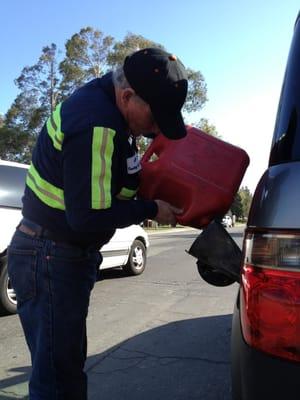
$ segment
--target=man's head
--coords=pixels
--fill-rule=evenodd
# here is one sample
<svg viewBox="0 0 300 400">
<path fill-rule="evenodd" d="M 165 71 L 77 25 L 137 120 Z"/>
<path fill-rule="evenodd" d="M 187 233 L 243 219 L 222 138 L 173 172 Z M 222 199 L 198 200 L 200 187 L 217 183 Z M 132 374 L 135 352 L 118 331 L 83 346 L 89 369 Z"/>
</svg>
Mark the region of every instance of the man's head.
<svg viewBox="0 0 300 400">
<path fill-rule="evenodd" d="M 186 130 L 181 113 L 181 109 L 186 98 L 187 90 L 187 79 L 185 69 L 182 63 L 174 56 L 160 49 L 152 48 L 148 48 L 136 52 L 126 58 L 123 67 L 123 88 L 118 79 L 115 79 L 117 91 L 117 103 L 133 134 L 137 135 L 151 132 L 156 133 L 160 132 L 170 139 L 178 139 L 186 136 Z"/>
</svg>

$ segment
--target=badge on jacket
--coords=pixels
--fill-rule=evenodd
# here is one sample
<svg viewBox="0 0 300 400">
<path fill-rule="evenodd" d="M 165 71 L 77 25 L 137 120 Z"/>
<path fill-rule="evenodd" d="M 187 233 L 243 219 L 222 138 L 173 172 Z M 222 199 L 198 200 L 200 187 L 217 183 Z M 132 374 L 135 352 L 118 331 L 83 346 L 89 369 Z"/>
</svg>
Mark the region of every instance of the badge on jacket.
<svg viewBox="0 0 300 400">
<path fill-rule="evenodd" d="M 134 155 L 128 158 L 127 159 L 127 170 L 128 174 L 134 174 L 141 170 L 140 158 L 139 157 L 138 153 L 135 153 Z"/>
</svg>

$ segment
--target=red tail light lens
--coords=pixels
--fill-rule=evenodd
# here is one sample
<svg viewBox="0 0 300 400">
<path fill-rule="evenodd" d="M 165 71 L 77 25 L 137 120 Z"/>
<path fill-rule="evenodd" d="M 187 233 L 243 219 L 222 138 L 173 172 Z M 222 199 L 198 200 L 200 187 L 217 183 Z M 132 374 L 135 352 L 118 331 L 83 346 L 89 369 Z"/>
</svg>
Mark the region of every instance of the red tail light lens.
<svg viewBox="0 0 300 400">
<path fill-rule="evenodd" d="M 256 348 L 276 356 L 300 362 L 300 235 L 290 234 L 285 232 L 263 233 L 247 232 L 245 240 L 245 258 L 242 274 L 241 319 L 243 334 L 247 343 Z"/>
</svg>

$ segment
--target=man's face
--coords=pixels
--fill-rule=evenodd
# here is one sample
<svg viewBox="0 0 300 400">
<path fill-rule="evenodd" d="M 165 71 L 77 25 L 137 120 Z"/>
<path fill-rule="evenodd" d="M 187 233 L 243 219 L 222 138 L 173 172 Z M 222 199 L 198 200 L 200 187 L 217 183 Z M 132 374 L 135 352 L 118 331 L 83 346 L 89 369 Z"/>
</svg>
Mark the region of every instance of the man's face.
<svg viewBox="0 0 300 400">
<path fill-rule="evenodd" d="M 130 129 L 130 133 L 134 136 L 139 136 L 143 134 L 151 133 L 158 134 L 159 132 L 159 128 L 155 122 L 149 105 L 146 103 L 139 97 L 130 89 L 125 89 L 130 92 L 128 92 L 124 99 L 123 106 L 123 115 Z"/>
</svg>

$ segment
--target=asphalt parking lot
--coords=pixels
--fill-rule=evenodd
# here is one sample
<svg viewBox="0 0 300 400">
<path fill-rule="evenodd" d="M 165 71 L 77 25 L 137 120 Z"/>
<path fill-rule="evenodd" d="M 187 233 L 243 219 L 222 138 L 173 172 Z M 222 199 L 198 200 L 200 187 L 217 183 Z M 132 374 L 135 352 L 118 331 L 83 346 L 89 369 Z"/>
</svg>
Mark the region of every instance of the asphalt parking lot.
<svg viewBox="0 0 300 400">
<path fill-rule="evenodd" d="M 148 264 L 143 275 L 136 277 L 126 277 L 121 270 L 105 271 L 93 291 L 87 324 L 89 341 L 86 368 L 89 379 L 89 400 L 136 400 L 142 398 L 148 400 L 187 400 L 192 399 L 219 400 L 231 400 L 230 373 L 230 347 L 231 314 L 237 289 L 237 284 L 224 288 L 211 287 L 199 277 L 194 259 L 185 252 L 199 232 L 192 230 L 178 230 L 162 234 L 158 232 L 150 236 L 151 245 L 148 256 Z M 17 316 L 0 317 L 0 348 L 2 356 L 0 362 L 0 400 L 27 399 L 30 362 Z M 241 242 L 242 228 L 233 228 L 231 231 L 235 239 Z"/>
</svg>

